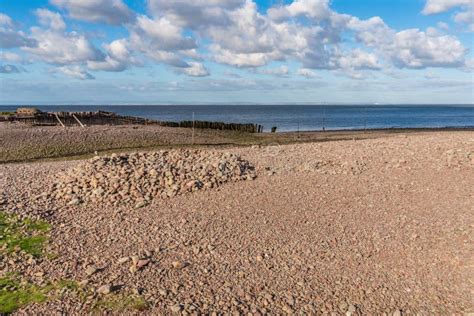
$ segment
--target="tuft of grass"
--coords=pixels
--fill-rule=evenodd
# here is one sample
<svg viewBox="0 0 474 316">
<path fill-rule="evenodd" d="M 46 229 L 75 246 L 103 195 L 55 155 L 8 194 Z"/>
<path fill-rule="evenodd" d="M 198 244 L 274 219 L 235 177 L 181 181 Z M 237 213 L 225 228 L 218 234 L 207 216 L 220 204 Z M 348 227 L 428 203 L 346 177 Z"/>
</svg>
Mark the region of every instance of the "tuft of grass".
<svg viewBox="0 0 474 316">
<path fill-rule="evenodd" d="M 143 311 L 148 308 L 148 304 L 146 300 L 142 296 L 134 295 L 129 296 L 114 294 L 108 295 L 101 298 L 95 304 L 94 308 L 98 310 L 106 310 L 118 312 L 129 311 L 134 310 L 139 311 Z"/>
<path fill-rule="evenodd" d="M 16 310 L 22 306 L 32 303 L 40 303 L 47 300 L 47 295 L 51 290 L 53 286 L 46 286 L 42 287 L 32 284 L 21 282 L 16 278 L 10 275 L 0 278 L 0 314 L 9 314 Z"/>
<path fill-rule="evenodd" d="M 48 239 L 46 234 L 50 230 L 50 226 L 48 223 L 41 221 L 36 221 L 29 219 L 22 220 L 17 216 L 0 211 L 0 253 L 5 251 L 9 253 L 20 250 L 37 257 L 43 255 L 44 245 Z"/>
</svg>

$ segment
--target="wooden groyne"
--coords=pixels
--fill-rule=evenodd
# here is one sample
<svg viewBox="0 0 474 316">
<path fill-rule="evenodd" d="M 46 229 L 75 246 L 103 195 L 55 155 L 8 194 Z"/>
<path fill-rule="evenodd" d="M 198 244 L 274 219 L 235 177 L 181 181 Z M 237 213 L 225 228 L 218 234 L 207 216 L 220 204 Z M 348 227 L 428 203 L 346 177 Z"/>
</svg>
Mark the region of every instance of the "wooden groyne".
<svg viewBox="0 0 474 316">
<path fill-rule="evenodd" d="M 14 113 L 0 115 L 0 122 L 13 122 L 39 126 L 60 126 L 64 127 L 71 126 L 78 126 L 85 127 L 93 125 L 156 125 L 170 127 L 227 130 L 251 133 L 263 133 L 263 125 L 253 124 L 227 123 L 222 122 L 200 121 L 185 121 L 175 122 L 152 120 L 144 118 L 131 116 L 124 116 L 111 112 L 102 111 L 92 112 L 42 112 L 35 108 L 20 108 Z"/>
</svg>

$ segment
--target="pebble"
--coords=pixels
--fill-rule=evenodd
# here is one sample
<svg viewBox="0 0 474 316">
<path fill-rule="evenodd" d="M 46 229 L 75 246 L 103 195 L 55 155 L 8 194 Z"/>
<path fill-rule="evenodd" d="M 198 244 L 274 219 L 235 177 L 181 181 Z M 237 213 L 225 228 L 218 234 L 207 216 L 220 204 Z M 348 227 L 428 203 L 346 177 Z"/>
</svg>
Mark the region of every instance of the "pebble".
<svg viewBox="0 0 474 316">
<path fill-rule="evenodd" d="M 97 272 L 98 270 L 97 268 L 93 266 L 89 266 L 86 270 L 85 273 L 86 271 L 86 275 L 90 276 Z"/>
<path fill-rule="evenodd" d="M 123 257 L 119 259 L 118 262 L 119 264 L 123 264 L 129 261 L 131 259 L 128 257 Z"/>
<path fill-rule="evenodd" d="M 112 287 L 109 285 L 103 285 L 99 287 L 97 291 L 99 294 L 103 294 L 105 295 L 111 293 Z"/>
<path fill-rule="evenodd" d="M 182 306 L 180 304 L 176 304 L 172 306 L 171 309 L 172 313 L 176 313 L 175 314 L 180 312 L 182 310 Z"/>
<path fill-rule="evenodd" d="M 149 264 L 150 260 L 149 259 L 145 259 L 143 260 L 139 260 L 136 265 L 137 266 L 137 270 L 139 270 Z"/>
<path fill-rule="evenodd" d="M 52 199 L 65 200 L 68 205 L 77 205 L 81 203 L 97 203 L 104 202 L 116 205 L 133 205 L 136 210 L 145 207 L 155 198 L 168 198 L 202 189 L 214 188 L 228 181 L 251 180 L 256 178 L 255 168 L 247 161 L 242 159 L 236 154 L 202 150 L 178 149 L 177 150 L 124 154 L 114 154 L 110 156 L 98 157 L 85 161 L 74 167 L 60 174 L 50 192 L 46 192 Z"/>
</svg>

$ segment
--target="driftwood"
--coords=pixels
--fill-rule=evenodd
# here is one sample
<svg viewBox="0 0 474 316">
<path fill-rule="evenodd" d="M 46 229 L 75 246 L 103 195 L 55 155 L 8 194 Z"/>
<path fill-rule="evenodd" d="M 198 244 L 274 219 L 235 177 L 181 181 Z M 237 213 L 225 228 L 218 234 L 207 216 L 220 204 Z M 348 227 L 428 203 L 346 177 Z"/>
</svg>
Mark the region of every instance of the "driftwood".
<svg viewBox="0 0 474 316">
<path fill-rule="evenodd" d="M 221 122 L 199 121 L 190 121 L 172 122 L 152 120 L 139 117 L 118 115 L 112 112 L 99 111 L 95 112 L 36 112 L 23 110 L 22 112 L 12 115 L 0 116 L 0 121 L 17 122 L 34 125 L 45 126 L 49 126 L 60 125 L 64 127 L 69 126 L 76 126 L 78 125 L 83 127 L 93 125 L 156 125 L 170 127 L 193 128 L 206 129 L 229 130 L 243 132 L 254 133 L 263 133 L 263 126 L 256 124 L 227 123 Z"/>
</svg>

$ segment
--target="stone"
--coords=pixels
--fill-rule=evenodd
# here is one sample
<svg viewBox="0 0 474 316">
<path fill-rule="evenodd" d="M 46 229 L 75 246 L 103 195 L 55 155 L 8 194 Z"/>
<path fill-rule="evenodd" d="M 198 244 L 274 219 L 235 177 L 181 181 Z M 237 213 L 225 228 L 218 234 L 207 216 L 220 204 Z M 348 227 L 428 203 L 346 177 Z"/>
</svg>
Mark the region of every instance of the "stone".
<svg viewBox="0 0 474 316">
<path fill-rule="evenodd" d="M 97 290 L 97 291 L 99 294 L 103 294 L 105 295 L 111 293 L 112 289 L 113 288 L 109 285 L 104 285 L 100 286 Z"/>
<path fill-rule="evenodd" d="M 182 309 L 182 306 L 180 304 L 176 304 L 172 306 L 171 307 L 171 312 L 175 314 L 179 313 Z"/>
<path fill-rule="evenodd" d="M 118 262 L 119 264 L 123 264 L 129 261 L 131 259 L 128 257 L 123 257 L 119 259 Z"/>
<path fill-rule="evenodd" d="M 141 201 L 135 204 L 135 209 L 137 209 L 145 207 L 147 204 L 145 201 Z"/>
<path fill-rule="evenodd" d="M 98 270 L 97 268 L 93 266 L 89 266 L 86 270 L 86 272 L 85 270 L 87 276 L 90 276 L 96 273 Z"/>
<path fill-rule="evenodd" d="M 140 260 L 136 263 L 138 264 L 136 265 L 138 270 L 139 270 L 149 264 L 150 260 L 148 259 L 143 259 L 145 260 Z"/>
<path fill-rule="evenodd" d="M 80 200 L 76 198 L 74 199 L 72 199 L 69 203 L 68 201 L 68 205 L 73 206 L 78 205 L 80 204 Z"/>
<path fill-rule="evenodd" d="M 131 257 L 132 262 L 135 266 L 139 261 L 139 257 L 135 255 Z"/>
</svg>

